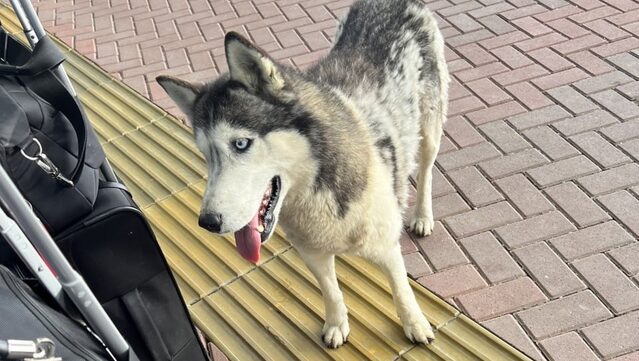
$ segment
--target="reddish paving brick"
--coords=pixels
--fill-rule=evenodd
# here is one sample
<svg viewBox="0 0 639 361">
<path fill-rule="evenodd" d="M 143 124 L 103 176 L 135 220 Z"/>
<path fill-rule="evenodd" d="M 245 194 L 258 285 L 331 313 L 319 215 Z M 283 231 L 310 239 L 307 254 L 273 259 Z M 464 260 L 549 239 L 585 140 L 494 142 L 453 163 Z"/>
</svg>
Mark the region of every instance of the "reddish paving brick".
<svg viewBox="0 0 639 361">
<path fill-rule="evenodd" d="M 618 189 L 623 188 L 639 183 L 639 165 L 632 163 L 634 164 L 628 164 L 607 170 L 602 172 L 579 178 L 578 181 L 591 195 L 596 195 L 613 191 Z"/>
<path fill-rule="evenodd" d="M 530 109 L 533 110 L 547 106 L 553 104 L 553 101 L 540 92 L 538 89 L 528 82 L 523 82 L 511 85 L 506 87 L 506 90 L 514 96 L 517 100 Z"/>
<path fill-rule="evenodd" d="M 479 44 L 488 50 L 512 44 L 522 40 L 529 39 L 529 36 L 520 31 L 515 31 L 501 35 L 499 35 L 489 39 L 480 41 Z"/>
<path fill-rule="evenodd" d="M 547 212 L 554 209 L 553 205 L 549 202 L 537 188 L 522 174 L 517 174 L 512 176 L 495 180 L 497 185 L 508 198 L 512 204 L 516 206 L 521 213 L 528 217 L 538 214 Z"/>
<path fill-rule="evenodd" d="M 472 44 L 465 45 L 457 48 L 456 50 L 466 59 L 476 66 L 477 66 L 492 62 L 497 60 L 494 56 L 489 53 L 476 44 L 472 43 Z"/>
<path fill-rule="evenodd" d="M 639 14 L 639 10 L 632 10 L 615 15 L 611 16 L 608 20 L 612 23 L 617 25 L 621 25 L 636 21 L 637 17 Z"/>
<path fill-rule="evenodd" d="M 570 19 L 578 23 L 583 23 L 613 15 L 619 13 L 619 11 L 611 7 L 607 6 L 602 6 L 604 7 L 599 7 L 588 11 L 569 16 Z"/>
<path fill-rule="evenodd" d="M 539 79 L 543 79 L 546 77 L 538 78 L 543 75 L 548 74 L 548 71 L 539 65 L 537 64 L 532 64 L 524 67 L 519 68 L 506 72 L 493 76 L 493 79 L 503 86 L 512 84 L 531 79 L 534 79 L 533 82 L 539 81 Z"/>
<path fill-rule="evenodd" d="M 600 19 L 583 25 L 588 28 L 603 37 L 609 40 L 616 40 L 627 37 L 629 34 L 625 31 L 603 19 Z"/>
<path fill-rule="evenodd" d="M 588 159 L 582 155 L 558 161 L 536 168 L 526 171 L 534 181 L 542 187 L 546 187 L 565 181 L 573 179 L 586 174 L 590 174 L 600 170 L 597 166 Z"/>
<path fill-rule="evenodd" d="M 549 22 L 556 19 L 563 18 L 567 17 L 567 16 L 581 12 L 580 9 L 573 5 L 567 5 L 556 9 L 535 15 L 535 18 L 543 22 Z"/>
<path fill-rule="evenodd" d="M 497 104 L 511 99 L 511 97 L 497 86 L 497 85 L 487 78 L 484 78 L 466 83 L 466 86 L 476 94 L 480 98 L 489 105 Z"/>
<path fill-rule="evenodd" d="M 449 101 L 454 100 L 455 100 L 466 97 L 471 95 L 471 93 L 467 90 L 465 86 L 461 85 L 457 80 L 453 78 L 449 86 Z"/>
<path fill-rule="evenodd" d="M 552 29 L 535 19 L 531 17 L 523 17 L 525 18 L 520 18 L 516 20 L 512 21 L 512 23 L 529 34 L 529 35 L 534 36 L 542 35 L 547 33 L 552 32 Z"/>
<path fill-rule="evenodd" d="M 449 107 L 449 116 L 452 117 L 458 115 L 462 115 L 466 113 L 477 109 L 481 109 L 485 107 L 481 101 L 477 97 L 473 96 L 469 96 L 464 98 L 459 99 L 450 102 Z"/>
<path fill-rule="evenodd" d="M 538 166 L 542 164 L 548 163 L 547 159 L 538 151 L 535 149 L 527 149 L 516 153 L 512 153 L 506 156 L 486 161 L 480 163 L 480 166 L 486 174 L 493 178 L 499 178 L 523 171 L 530 168 Z"/>
<path fill-rule="evenodd" d="M 544 304 L 540 306 L 519 312 L 517 315 L 536 340 L 542 339 L 562 333 L 574 330 L 586 325 L 606 319 L 613 316 L 608 310 L 591 292 L 587 290 L 558 299 Z"/>
<path fill-rule="evenodd" d="M 476 167 L 466 167 L 449 173 L 450 178 L 464 196 L 473 206 L 478 207 L 491 203 L 492 203 L 505 199 L 477 169 Z"/>
<path fill-rule="evenodd" d="M 485 29 L 483 29 L 455 36 L 450 36 L 446 39 L 446 43 L 450 45 L 455 47 L 465 45 L 472 43 L 475 43 L 481 40 L 487 39 L 492 37 L 493 35 L 491 32 Z"/>
<path fill-rule="evenodd" d="M 477 22 L 475 20 L 465 13 L 460 13 L 453 16 L 448 17 L 447 20 L 451 23 L 457 28 L 464 33 L 484 28 L 483 26 Z"/>
<path fill-rule="evenodd" d="M 531 39 L 526 40 L 515 43 L 515 46 L 524 52 L 529 52 L 536 49 L 542 48 L 546 48 L 554 44 L 563 42 L 567 39 L 560 34 L 554 32 L 541 36 L 535 37 Z"/>
<path fill-rule="evenodd" d="M 461 244 L 485 277 L 493 284 L 513 279 L 524 275 L 521 269 L 504 248 L 491 233 L 487 232 L 459 240 Z"/>
<path fill-rule="evenodd" d="M 456 297 L 457 301 L 472 318 L 481 321 L 517 311 L 527 307 L 545 302 L 547 299 L 532 280 L 526 277 L 523 277 L 476 291 L 470 293 L 466 293 Z"/>
<path fill-rule="evenodd" d="M 514 115 L 522 113 L 526 111 L 520 104 L 514 101 L 509 102 L 495 105 L 485 109 L 475 111 L 467 114 L 468 119 L 473 123 L 477 125 L 483 124 L 491 121 L 504 119 Z"/>
<path fill-rule="evenodd" d="M 536 216 L 517 222 L 511 223 L 495 229 L 496 234 L 511 248 L 516 248 L 534 242 L 544 240 L 576 230 L 574 226 L 558 211 L 551 212 Z"/>
<path fill-rule="evenodd" d="M 506 315 L 497 318 L 482 322 L 482 325 L 487 328 L 524 353 L 536 361 L 543 361 L 545 358 L 533 343 L 516 320 L 512 315 Z"/>
<path fill-rule="evenodd" d="M 457 14 L 470 11 L 474 9 L 482 7 L 480 3 L 475 1 L 472 1 L 444 8 L 438 11 L 441 16 L 448 17 Z"/>
<path fill-rule="evenodd" d="M 448 61 L 448 69 L 451 74 L 457 74 L 464 70 L 466 70 L 472 68 L 472 66 L 469 62 L 464 59 L 459 58 L 454 60 Z"/>
<path fill-rule="evenodd" d="M 407 232 L 405 229 L 401 234 L 400 237 L 399 241 L 401 249 L 402 255 L 406 255 L 412 253 L 417 252 L 418 250 L 417 246 L 416 246 L 411 237 Z"/>
<path fill-rule="evenodd" d="M 570 84 L 578 80 L 583 79 L 588 77 L 588 75 L 580 69 L 576 68 L 572 68 L 566 70 L 535 79 L 532 82 L 540 88 L 540 89 L 545 90 L 564 85 Z"/>
<path fill-rule="evenodd" d="M 508 69 L 503 64 L 499 63 L 491 63 L 467 70 L 461 71 L 456 73 L 457 78 L 461 81 L 466 82 L 482 78 L 507 71 Z"/>
<path fill-rule="evenodd" d="M 610 216 L 605 212 L 587 195 L 572 182 L 568 182 L 546 189 L 547 193 L 560 208 L 581 228 L 602 222 L 610 219 Z"/>
<path fill-rule="evenodd" d="M 580 260 L 574 261 L 573 265 L 594 291 L 598 293 L 608 305 L 610 305 L 615 313 L 619 314 L 639 308 L 639 288 L 603 254 L 598 254 Z"/>
<path fill-rule="evenodd" d="M 539 285 L 553 298 L 584 289 L 585 286 L 563 261 L 557 256 L 545 242 L 540 242 L 516 250 L 513 252 Z"/>
<path fill-rule="evenodd" d="M 433 186 L 432 193 L 434 197 L 436 197 L 450 193 L 455 192 L 455 190 L 443 175 L 435 166 L 433 172 Z"/>
<path fill-rule="evenodd" d="M 532 51 L 528 54 L 538 62 L 553 72 L 555 72 L 571 68 L 575 66 L 573 63 L 549 48 L 543 48 Z"/>
<path fill-rule="evenodd" d="M 632 37 L 620 40 L 593 48 L 592 51 L 596 54 L 602 57 L 606 57 L 624 52 L 633 50 L 639 48 L 639 38 Z"/>
<path fill-rule="evenodd" d="M 452 297 L 459 294 L 487 287 L 486 283 L 472 265 L 463 265 L 444 270 L 434 274 L 420 277 L 417 281 L 433 292 L 444 298 Z"/>
<path fill-rule="evenodd" d="M 461 213 L 470 209 L 470 208 L 462 198 L 456 193 L 450 193 L 433 199 L 433 212 L 435 220 L 439 220 L 449 216 Z"/>
<path fill-rule="evenodd" d="M 639 273 L 639 242 L 636 242 L 627 246 L 614 249 L 607 253 L 615 260 L 616 264 L 619 264 L 628 275 L 633 275 Z"/>
<path fill-rule="evenodd" d="M 547 24 L 552 28 L 570 38 L 575 38 L 590 34 L 587 30 L 571 21 L 565 18 L 561 18 L 550 22 Z"/>
<path fill-rule="evenodd" d="M 514 69 L 526 66 L 534 63 L 527 57 L 518 50 L 510 46 L 505 46 L 498 48 L 492 50 L 492 53 L 499 58 L 499 60 Z"/>
<path fill-rule="evenodd" d="M 523 132 L 524 135 L 538 148 L 546 155 L 553 160 L 558 160 L 578 155 L 581 153 L 576 149 L 555 131 L 547 126 L 542 126 L 536 128 L 530 129 Z"/>
<path fill-rule="evenodd" d="M 590 34 L 585 36 L 577 38 L 555 45 L 551 48 L 563 55 L 567 55 L 573 53 L 583 50 L 589 49 L 596 45 L 604 44 L 606 40 L 596 35 Z"/>
<path fill-rule="evenodd" d="M 433 232 L 430 236 L 416 239 L 416 242 L 423 255 L 427 258 L 430 263 L 437 271 L 460 265 L 470 263 L 455 241 L 444 227 L 441 222 L 436 222 L 434 227 Z"/>
<path fill-rule="evenodd" d="M 448 120 L 445 124 L 445 131 L 457 145 L 463 147 L 484 142 L 486 141 L 482 136 L 465 118 L 458 116 Z"/>
<path fill-rule="evenodd" d="M 483 3 L 488 5 L 483 7 L 469 11 L 470 15 L 475 18 L 481 18 L 495 14 L 501 13 L 501 12 L 513 9 L 513 6 L 509 4 L 501 2 L 497 3 L 489 4 L 485 1 Z"/>
<path fill-rule="evenodd" d="M 585 361 L 598 361 L 599 359 L 596 355 L 578 334 L 574 332 L 570 332 L 541 341 L 542 346 L 550 356 L 553 361 L 572 361 L 576 360 Z"/>
<path fill-rule="evenodd" d="M 443 154 L 448 153 L 452 151 L 457 150 L 460 148 L 452 142 L 448 136 L 444 135 L 441 140 L 439 154 Z"/>
<path fill-rule="evenodd" d="M 585 328 L 581 331 L 598 352 L 606 358 L 622 355 L 639 348 L 639 337 L 637 337 L 637 325 L 639 325 L 639 311 L 637 311 Z"/>
<path fill-rule="evenodd" d="M 626 191 L 619 191 L 611 194 L 601 196 L 597 199 L 609 210 L 627 227 L 636 235 L 639 235 L 639 200 Z M 639 178 L 635 178 L 633 182 L 639 182 Z"/>
<path fill-rule="evenodd" d="M 480 208 L 455 216 L 445 219 L 444 222 L 448 225 L 455 236 L 462 237 L 467 236 L 489 230 L 521 219 L 519 215 L 514 210 L 507 202 L 501 202 Z"/>
</svg>

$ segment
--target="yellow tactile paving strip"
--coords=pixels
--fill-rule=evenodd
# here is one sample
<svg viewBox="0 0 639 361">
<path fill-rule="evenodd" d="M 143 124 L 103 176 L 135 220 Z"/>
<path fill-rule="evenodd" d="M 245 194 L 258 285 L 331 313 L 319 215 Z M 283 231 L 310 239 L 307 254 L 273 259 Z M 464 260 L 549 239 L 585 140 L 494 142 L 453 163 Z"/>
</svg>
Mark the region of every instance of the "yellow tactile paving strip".
<svg viewBox="0 0 639 361">
<path fill-rule="evenodd" d="M 232 237 L 216 237 L 200 229 L 196 222 L 200 199 L 204 185 L 205 164 L 192 145 L 190 132 L 174 118 L 107 74 L 63 43 L 56 40 L 69 57 L 65 66 L 113 166 L 132 192 L 153 226 L 161 246 L 175 274 L 194 321 L 230 359 L 239 360 L 399 360 L 529 360 L 526 356 L 498 338 L 416 283 L 412 284 L 422 308 L 437 328 L 437 339 L 429 346 L 415 346 L 404 338 L 386 280 L 377 269 L 354 257 L 342 257 L 337 262 L 338 274 L 350 313 L 351 333 L 348 344 L 337 350 L 328 350 L 321 344 L 319 336 L 322 324 L 323 305 L 318 287 L 297 254 L 278 232 L 264 249 L 260 266 L 255 267 L 246 262 L 237 254 Z M 0 20 L 8 31 L 17 34 L 21 31 L 10 9 L 0 5 Z"/>
</svg>

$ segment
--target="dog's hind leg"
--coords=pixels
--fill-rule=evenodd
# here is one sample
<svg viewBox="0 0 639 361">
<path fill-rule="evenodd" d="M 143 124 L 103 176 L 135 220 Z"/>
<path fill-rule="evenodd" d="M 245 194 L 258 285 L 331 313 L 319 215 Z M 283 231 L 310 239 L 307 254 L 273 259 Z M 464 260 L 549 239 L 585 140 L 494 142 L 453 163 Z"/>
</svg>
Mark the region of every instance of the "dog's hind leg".
<svg viewBox="0 0 639 361">
<path fill-rule="evenodd" d="M 377 254 L 364 256 L 380 266 L 390 281 L 394 302 L 404 330 L 406 337 L 413 342 L 427 343 L 435 337 L 431 326 L 422 312 L 418 304 L 408 281 L 407 274 L 399 243 L 397 241 L 390 250 L 383 250 Z"/>
<path fill-rule="evenodd" d="M 435 107 L 422 106 L 421 142 L 419 150 L 419 167 L 417 181 L 417 197 L 414 212 L 410 219 L 409 226 L 410 230 L 419 236 L 423 236 L 430 235 L 434 226 L 434 221 L 432 209 L 432 171 L 437 154 L 439 150 L 443 128 L 445 113 L 445 105 L 440 105 Z"/>
<path fill-rule="evenodd" d="M 325 307 L 325 322 L 322 332 L 322 339 L 326 346 L 332 348 L 337 348 L 347 341 L 350 330 L 348 320 L 347 310 L 343 300 L 342 292 L 340 291 L 335 271 L 335 256 L 331 254 L 321 254 L 309 252 L 302 249 L 297 249 L 309 269 L 318 281 L 323 296 Z"/>
</svg>

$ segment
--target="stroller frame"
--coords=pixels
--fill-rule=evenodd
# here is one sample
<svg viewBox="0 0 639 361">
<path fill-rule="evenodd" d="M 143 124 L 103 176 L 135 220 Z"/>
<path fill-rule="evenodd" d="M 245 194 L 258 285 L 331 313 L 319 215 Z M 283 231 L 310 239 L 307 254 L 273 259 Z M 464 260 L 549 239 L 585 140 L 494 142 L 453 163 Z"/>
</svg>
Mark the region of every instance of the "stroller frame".
<svg viewBox="0 0 639 361">
<path fill-rule="evenodd" d="M 9 176 L 4 168 L 0 167 L 0 232 L 27 266 L 51 295 L 67 313 L 74 314 L 77 310 L 94 332 L 99 336 L 113 356 L 119 361 L 138 361 L 137 357 L 96 298 L 80 274 L 74 270 Z M 42 37 L 47 36 L 33 7 L 29 0 L 9 0 L 20 22 L 32 49 Z M 76 94 L 62 64 L 55 69 L 55 75 L 61 79 L 72 95 Z M 106 160 L 100 170 L 107 181 L 117 181 L 115 174 Z"/>
</svg>

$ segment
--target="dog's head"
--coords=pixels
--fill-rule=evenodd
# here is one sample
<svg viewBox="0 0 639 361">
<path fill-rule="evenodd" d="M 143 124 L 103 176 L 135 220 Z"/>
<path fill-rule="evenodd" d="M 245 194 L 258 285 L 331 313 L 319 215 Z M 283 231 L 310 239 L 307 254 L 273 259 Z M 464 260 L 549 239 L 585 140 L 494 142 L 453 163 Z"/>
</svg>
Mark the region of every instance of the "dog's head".
<svg viewBox="0 0 639 361">
<path fill-rule="evenodd" d="M 300 171 L 291 172 L 292 168 L 309 167 L 304 162 L 310 152 L 310 146 L 292 124 L 300 121 L 289 81 L 294 72 L 279 65 L 264 52 L 236 33 L 229 33 L 224 40 L 229 73 L 206 85 L 195 85 L 185 81 L 162 75 L 156 79 L 186 116 L 186 123 L 193 128 L 196 144 L 206 159 L 208 166 L 208 180 L 199 219 L 200 226 L 212 232 L 223 233 L 234 232 L 238 250 L 246 259 L 255 263 L 259 260 L 259 248 L 273 233 L 284 198 Z"/>
</svg>

